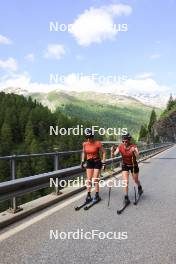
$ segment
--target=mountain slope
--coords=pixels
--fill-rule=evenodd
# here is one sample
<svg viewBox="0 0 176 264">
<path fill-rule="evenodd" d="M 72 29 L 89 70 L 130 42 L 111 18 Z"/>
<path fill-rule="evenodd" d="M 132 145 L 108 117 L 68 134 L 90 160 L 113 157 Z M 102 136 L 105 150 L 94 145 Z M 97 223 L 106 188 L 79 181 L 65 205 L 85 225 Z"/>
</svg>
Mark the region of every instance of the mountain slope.
<svg viewBox="0 0 176 264">
<path fill-rule="evenodd" d="M 148 122 L 152 107 L 145 105 L 139 101 L 131 97 L 125 96 L 114 95 L 109 93 L 107 94 L 102 93 L 82 92 L 81 93 L 75 92 L 53 91 L 47 94 L 42 94 L 38 93 L 32 94 L 32 97 L 43 104 L 47 106 L 54 111 L 57 108 L 65 114 L 71 117 L 82 118 L 80 119 L 92 121 L 93 125 L 98 125 L 104 127 L 127 127 L 131 131 L 137 133 L 139 131 L 141 124 Z M 160 108 L 155 110 L 158 114 L 161 112 Z"/>
</svg>

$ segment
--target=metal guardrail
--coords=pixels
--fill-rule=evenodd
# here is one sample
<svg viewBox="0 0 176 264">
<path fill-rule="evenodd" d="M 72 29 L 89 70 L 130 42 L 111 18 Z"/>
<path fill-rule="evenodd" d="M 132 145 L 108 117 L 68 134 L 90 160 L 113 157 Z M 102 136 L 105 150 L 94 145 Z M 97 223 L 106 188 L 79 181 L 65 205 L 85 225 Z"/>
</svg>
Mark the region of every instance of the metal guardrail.
<svg viewBox="0 0 176 264">
<path fill-rule="evenodd" d="M 11 180 L 15 180 L 16 178 L 16 161 L 19 160 L 27 158 L 46 157 L 53 157 L 54 159 L 54 171 L 60 170 L 59 169 L 59 158 L 73 154 L 81 154 L 82 150 L 72 150 L 70 151 L 60 151 L 44 153 L 29 154 L 13 155 L 0 157 L 0 161 L 3 160 L 11 161 L 10 162 L 10 170 Z M 15 212 L 18 211 L 18 210 L 16 198 L 15 195 L 11 200 L 11 207 L 10 209 Z M 59 194 L 59 192 L 58 188 L 55 188 L 56 195 L 57 194 Z M 105 149 L 109 149 L 111 148 L 106 147 Z M 42 185 L 40 189 L 43 189 Z"/>
<path fill-rule="evenodd" d="M 63 179 L 66 180 L 70 177 L 80 173 L 83 171 L 80 167 L 81 166 L 75 166 L 69 168 L 58 170 L 51 172 L 36 175 L 18 179 L 12 179 L 12 180 L 0 183 L 0 201 L 2 201 L 10 199 L 15 199 L 14 197 L 22 196 L 23 195 L 31 192 L 49 187 L 50 183 L 50 178 L 54 179 L 58 178 L 58 182 Z M 155 146 L 151 148 L 144 150 L 140 151 L 140 155 L 143 156 L 141 157 L 146 156 L 156 153 L 165 148 L 167 148 L 173 145 L 172 143 L 168 143 L 164 144 L 158 144 Z M 121 162 L 121 157 L 117 157 L 115 158 L 107 159 L 106 162 L 107 165 L 110 165 L 112 162 L 117 163 Z M 13 204 L 13 212 L 19 211 L 18 210 L 17 205 L 15 200 L 15 204 Z M 29 157 L 29 155 L 20 155 L 17 157 Z M 46 154 L 31 154 L 33 156 L 44 155 Z M 7 157 L 2 157 L 5 158 L 11 159 L 15 156 L 9 156 Z M 56 153 L 47 153 L 47 155 L 56 155 Z M 58 190 L 57 189 L 56 194 L 58 194 Z M 78 151 L 73 151 L 76 152 Z"/>
<path fill-rule="evenodd" d="M 16 161 L 19 160 L 27 158 L 46 157 L 53 157 L 54 159 L 54 171 L 57 171 L 59 168 L 59 158 L 61 157 L 75 153 L 81 154 L 81 150 L 74 150 L 72 151 L 65 151 L 57 152 L 59 151 L 47 153 L 28 154 L 16 155 L 6 156 L 0 157 L 0 161 L 3 160 L 11 161 L 10 162 L 10 167 L 11 181 L 16 179 Z M 10 208 L 12 212 L 17 212 L 18 210 L 17 201 L 15 196 L 13 196 L 11 200 L 11 208 Z M 57 188 L 56 190 L 55 190 L 57 194 L 59 192 Z M 2 184 L 1 182 L 0 184 Z"/>
</svg>

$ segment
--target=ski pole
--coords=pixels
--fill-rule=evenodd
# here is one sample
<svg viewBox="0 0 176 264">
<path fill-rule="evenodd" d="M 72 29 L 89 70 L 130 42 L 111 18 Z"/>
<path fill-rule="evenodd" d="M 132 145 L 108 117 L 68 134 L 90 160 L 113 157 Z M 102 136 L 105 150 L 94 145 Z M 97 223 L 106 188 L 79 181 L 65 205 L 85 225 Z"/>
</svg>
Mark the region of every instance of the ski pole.
<svg viewBox="0 0 176 264">
<path fill-rule="evenodd" d="M 132 171 L 133 177 L 133 182 L 134 180 L 134 155 L 133 157 L 134 153 L 133 151 L 132 154 L 132 164 L 133 168 L 132 169 L 133 173 Z M 134 185 L 134 190 L 135 200 L 135 204 L 137 199 L 136 194 L 136 189 Z"/>
<path fill-rule="evenodd" d="M 134 189 L 135 199 L 135 204 L 137 200 L 136 193 L 136 189 L 134 185 Z"/>
<path fill-rule="evenodd" d="M 108 203 L 108 208 L 110 204 L 111 188 L 113 187 L 109 186 L 109 190 Z M 112 159 L 111 168 L 111 169 L 113 175 L 114 166 L 113 161 Z M 112 175 L 111 174 L 111 176 L 112 176 Z"/>
<path fill-rule="evenodd" d="M 108 204 L 108 208 L 110 204 L 110 199 L 111 191 L 111 187 L 109 187 L 109 191 Z"/>
</svg>

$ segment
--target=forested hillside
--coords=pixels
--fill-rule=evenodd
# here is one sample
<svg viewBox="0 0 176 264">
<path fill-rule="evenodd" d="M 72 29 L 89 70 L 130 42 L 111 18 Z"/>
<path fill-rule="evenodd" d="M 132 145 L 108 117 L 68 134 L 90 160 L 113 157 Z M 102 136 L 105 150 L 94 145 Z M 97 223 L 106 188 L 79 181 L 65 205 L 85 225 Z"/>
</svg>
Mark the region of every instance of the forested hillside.
<svg viewBox="0 0 176 264">
<path fill-rule="evenodd" d="M 0 95 L 0 156 L 15 154 L 51 152 L 56 150 L 61 151 L 65 150 L 80 149 L 83 140 L 82 136 L 78 137 L 72 135 L 68 136 L 55 135 L 51 136 L 49 134 L 49 127 L 52 125 L 62 127 L 73 127 L 74 125 L 86 123 L 81 120 L 74 118 L 69 118 L 58 110 L 54 114 L 46 107 L 35 101 L 32 101 L 31 96 L 27 99 L 22 96 L 11 94 L 6 94 L 1 92 Z M 48 171 L 53 169 L 53 161 L 48 158 L 34 158 L 36 159 L 25 160 L 17 162 L 17 177 L 20 177 Z M 9 171 L 9 162 L 0 160 L 0 181 L 9 179 L 10 176 Z M 67 162 L 70 161 L 68 157 Z"/>
<path fill-rule="evenodd" d="M 83 124 L 85 127 L 91 125 L 83 121 L 75 118 L 69 118 L 58 110 L 53 114 L 48 108 L 43 106 L 35 100 L 33 101 L 30 96 L 28 99 L 23 96 L 12 94 L 6 94 L 2 92 L 0 94 L 0 156 L 5 156 L 14 154 L 35 153 L 41 153 L 48 152 L 80 149 L 83 141 L 83 136 L 72 136 L 74 135 L 66 136 L 56 135 L 50 136 L 49 133 L 49 127 L 58 125 L 60 127 L 73 127 L 79 124 Z M 54 167 L 53 157 L 39 157 L 35 158 L 16 159 L 16 178 L 24 177 L 45 172 L 52 171 Z M 9 160 L 0 160 L 0 182 L 9 180 L 11 179 L 10 166 Z M 60 158 L 59 163 L 60 168 L 70 166 L 78 163 L 80 159 L 80 155 L 71 155 L 66 158 Z M 29 194 L 20 199 L 20 203 L 29 201 L 33 198 L 38 197 L 52 191 L 46 189 L 33 193 Z M 0 206 L 0 211 L 2 211 L 9 207 L 7 202 L 3 202 Z"/>
</svg>

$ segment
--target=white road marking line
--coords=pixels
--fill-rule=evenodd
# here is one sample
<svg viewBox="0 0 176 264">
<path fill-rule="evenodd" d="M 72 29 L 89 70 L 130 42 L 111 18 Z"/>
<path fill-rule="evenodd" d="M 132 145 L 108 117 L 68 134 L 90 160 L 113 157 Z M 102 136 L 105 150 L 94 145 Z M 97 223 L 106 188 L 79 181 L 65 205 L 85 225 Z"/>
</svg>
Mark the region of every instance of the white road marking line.
<svg viewBox="0 0 176 264">
<path fill-rule="evenodd" d="M 22 224 L 18 226 L 13 228 L 12 230 L 8 230 L 8 231 L 0 235 L 0 241 L 2 241 L 21 231 L 34 224 L 49 216 L 65 207 L 78 200 L 84 196 L 85 196 L 85 192 L 77 196 L 72 198 L 57 206 L 51 209 L 50 209 L 43 213 L 37 216 L 32 219 L 27 221 L 26 223 L 22 223 Z"/>
</svg>

